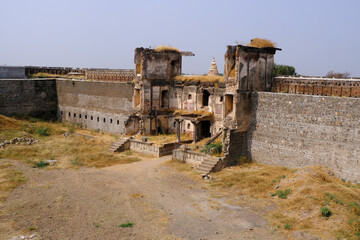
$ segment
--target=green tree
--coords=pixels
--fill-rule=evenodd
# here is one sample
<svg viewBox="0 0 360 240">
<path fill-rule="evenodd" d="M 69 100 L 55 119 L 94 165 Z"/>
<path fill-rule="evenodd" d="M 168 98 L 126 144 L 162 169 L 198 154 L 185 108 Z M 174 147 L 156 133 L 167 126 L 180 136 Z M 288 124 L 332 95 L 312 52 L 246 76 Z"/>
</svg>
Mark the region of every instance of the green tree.
<svg viewBox="0 0 360 240">
<path fill-rule="evenodd" d="M 295 68 L 292 66 L 286 65 L 282 65 L 274 64 L 273 75 L 274 77 L 284 75 L 296 75 Z"/>
</svg>

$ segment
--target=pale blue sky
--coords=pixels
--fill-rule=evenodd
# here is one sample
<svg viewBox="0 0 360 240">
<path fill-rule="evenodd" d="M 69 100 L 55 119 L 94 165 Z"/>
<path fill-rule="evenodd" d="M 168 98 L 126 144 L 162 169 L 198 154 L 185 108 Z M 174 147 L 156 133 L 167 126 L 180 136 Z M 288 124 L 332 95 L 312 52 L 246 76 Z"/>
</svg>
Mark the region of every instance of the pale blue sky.
<svg viewBox="0 0 360 240">
<path fill-rule="evenodd" d="M 331 70 L 343 72 L 348 71 L 353 76 L 360 76 L 360 31 L 360 0 L 308 0 L 294 1 L 288 0 L 216 1 L 188 0 L 182 1 L 146 0 L 142 1 L 88 0 L 0 0 L 0 65 L 25 65 L 124 68 L 133 68 L 133 56 L 135 47 L 146 47 L 160 45 L 169 45 L 195 53 L 196 57 L 184 57 L 183 72 L 201 74 L 207 72 L 213 56 L 218 63 L 219 71 L 223 72 L 225 45 L 233 45 L 237 42 L 246 43 L 252 38 L 257 37 L 267 38 L 277 43 L 277 47 L 284 49 L 275 55 L 275 63 L 293 65 L 299 74 L 321 76 Z"/>
</svg>

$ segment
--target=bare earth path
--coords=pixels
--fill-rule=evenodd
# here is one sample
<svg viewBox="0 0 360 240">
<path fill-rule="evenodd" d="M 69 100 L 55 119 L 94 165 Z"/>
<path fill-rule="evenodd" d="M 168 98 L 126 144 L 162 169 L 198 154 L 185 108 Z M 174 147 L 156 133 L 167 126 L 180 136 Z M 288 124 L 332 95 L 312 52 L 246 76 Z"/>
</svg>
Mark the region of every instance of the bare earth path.
<svg viewBox="0 0 360 240">
<path fill-rule="evenodd" d="M 91 239 L 282 239 L 271 233 L 267 224 L 261 217 L 241 207 L 220 203 L 219 207 L 213 207 L 214 202 L 211 197 L 209 190 L 203 189 L 201 180 L 197 181 L 163 164 L 171 158 L 169 156 L 156 159 L 147 159 L 134 163 L 114 166 L 102 169 L 88 168 L 74 169 L 34 169 L 15 161 L 16 168 L 20 170 L 29 179 L 27 183 L 12 192 L 0 210 L 6 214 L 0 218 L 0 223 L 12 223 L 12 230 L 0 233 L 0 239 L 8 239 L 15 235 L 21 234 L 31 226 L 36 228 L 38 239 L 70 239 L 74 240 Z M 132 228 L 122 228 L 118 226 L 128 221 L 134 224 Z"/>
</svg>

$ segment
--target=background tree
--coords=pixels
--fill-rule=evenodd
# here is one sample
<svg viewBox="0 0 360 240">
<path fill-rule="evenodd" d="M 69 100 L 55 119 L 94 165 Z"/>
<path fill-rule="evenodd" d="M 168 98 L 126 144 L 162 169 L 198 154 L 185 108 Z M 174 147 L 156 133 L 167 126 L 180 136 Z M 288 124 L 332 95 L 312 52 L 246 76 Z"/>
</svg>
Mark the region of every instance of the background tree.
<svg viewBox="0 0 360 240">
<path fill-rule="evenodd" d="M 287 65 L 282 65 L 274 64 L 273 75 L 274 77 L 284 75 L 296 75 L 295 68 L 295 67 Z"/>
<path fill-rule="evenodd" d="M 346 78 L 350 76 L 350 73 L 349 72 L 345 72 L 341 73 L 339 72 L 329 71 L 325 76 L 325 77 L 332 78 Z"/>
</svg>

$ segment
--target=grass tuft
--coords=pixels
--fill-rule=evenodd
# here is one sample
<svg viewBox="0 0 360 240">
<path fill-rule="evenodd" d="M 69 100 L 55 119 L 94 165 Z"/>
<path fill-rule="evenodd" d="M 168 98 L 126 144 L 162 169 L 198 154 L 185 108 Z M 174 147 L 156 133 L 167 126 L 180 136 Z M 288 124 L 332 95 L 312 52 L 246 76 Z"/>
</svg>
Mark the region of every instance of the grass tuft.
<svg viewBox="0 0 360 240">
<path fill-rule="evenodd" d="M 125 222 L 127 223 L 120 224 L 119 227 L 124 228 L 132 227 L 133 225 L 133 223 L 129 222 Z"/>
</svg>

